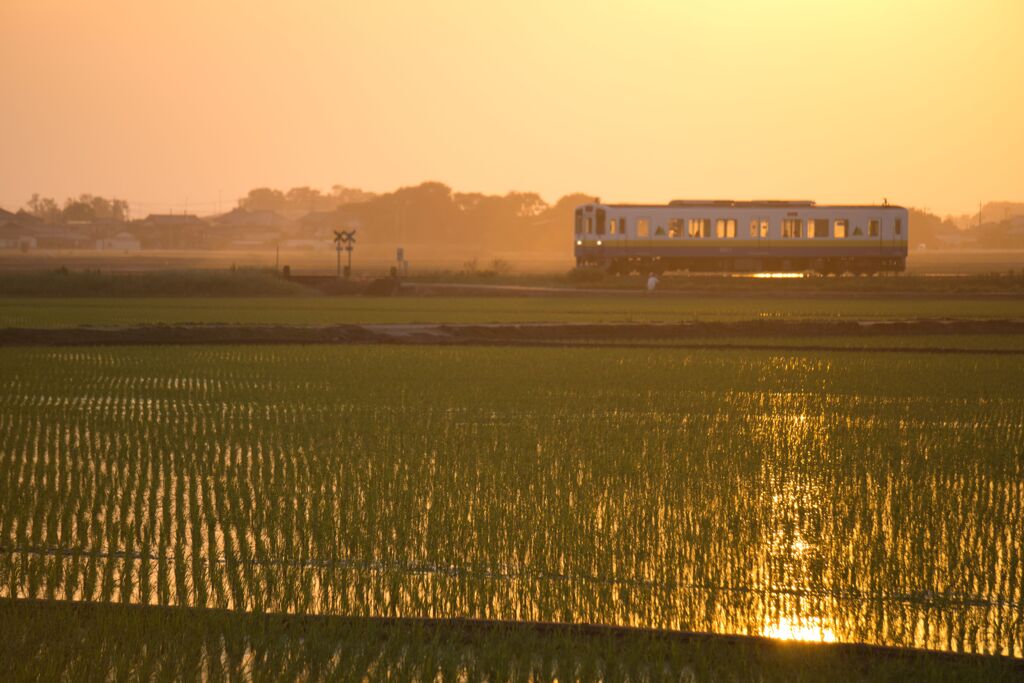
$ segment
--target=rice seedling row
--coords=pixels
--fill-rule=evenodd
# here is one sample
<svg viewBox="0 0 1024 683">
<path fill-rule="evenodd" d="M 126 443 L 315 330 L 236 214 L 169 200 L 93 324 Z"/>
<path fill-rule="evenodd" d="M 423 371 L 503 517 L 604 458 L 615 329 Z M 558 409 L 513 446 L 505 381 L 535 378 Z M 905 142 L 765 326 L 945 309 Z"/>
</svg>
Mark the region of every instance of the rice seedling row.
<svg viewBox="0 0 1024 683">
<path fill-rule="evenodd" d="M 170 347 L 139 349 L 4 349 L 0 358 L 0 597 L 227 609 L 240 612 L 572 622 L 818 639 L 1023 656 L 1021 534 L 1024 523 L 1024 368 L 1015 357 L 902 354 L 603 349 L 315 347 Z"/>
</svg>

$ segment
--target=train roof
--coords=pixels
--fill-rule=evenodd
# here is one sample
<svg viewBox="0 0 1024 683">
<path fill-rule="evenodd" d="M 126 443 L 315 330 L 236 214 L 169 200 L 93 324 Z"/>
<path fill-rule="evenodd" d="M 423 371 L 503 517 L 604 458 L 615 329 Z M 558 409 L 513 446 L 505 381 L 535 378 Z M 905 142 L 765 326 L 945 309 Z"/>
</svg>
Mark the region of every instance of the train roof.
<svg viewBox="0 0 1024 683">
<path fill-rule="evenodd" d="M 839 208 L 843 209 L 864 208 L 895 209 L 903 209 L 904 207 L 892 204 L 827 204 L 819 205 L 810 200 L 699 200 L 677 199 L 664 204 L 608 204 L 604 205 L 613 208 L 752 208 L 756 209 L 785 208 Z"/>
</svg>

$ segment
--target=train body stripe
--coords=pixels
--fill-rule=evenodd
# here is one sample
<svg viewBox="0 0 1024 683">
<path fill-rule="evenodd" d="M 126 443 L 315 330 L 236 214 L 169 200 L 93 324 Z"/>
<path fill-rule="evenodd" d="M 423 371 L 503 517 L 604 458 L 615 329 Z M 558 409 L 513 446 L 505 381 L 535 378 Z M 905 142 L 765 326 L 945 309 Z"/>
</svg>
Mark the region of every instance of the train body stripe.
<svg viewBox="0 0 1024 683">
<path fill-rule="evenodd" d="M 907 250 L 909 244 L 906 240 L 848 239 L 817 238 L 764 240 L 710 239 L 652 240 L 602 240 L 602 245 L 598 247 L 596 239 L 587 239 L 575 248 L 591 248 L 597 250 L 663 249 L 674 251 L 692 249 L 696 250 L 745 249 L 809 249 L 813 248 L 850 249 L 856 248 L 867 249 L 900 249 Z"/>
</svg>

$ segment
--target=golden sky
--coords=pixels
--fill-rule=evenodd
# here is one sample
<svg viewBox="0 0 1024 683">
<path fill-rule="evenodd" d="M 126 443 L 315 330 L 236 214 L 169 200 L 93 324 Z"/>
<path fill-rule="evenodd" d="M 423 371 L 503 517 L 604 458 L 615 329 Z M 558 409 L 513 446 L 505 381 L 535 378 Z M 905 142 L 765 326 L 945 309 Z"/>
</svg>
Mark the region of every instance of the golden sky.
<svg viewBox="0 0 1024 683">
<path fill-rule="evenodd" d="M 975 212 L 979 200 L 1024 199 L 1024 1 L 1020 0 L 699 0 L 604 2 L 437 0 L 430 2 L 151 0 L 0 0 L 0 206 L 16 208 L 35 192 L 59 197 L 86 192 L 128 198 L 135 212 L 227 209 L 249 188 L 346 185 L 379 191 L 435 179 L 467 192 L 539 191 L 549 201 L 574 190 L 594 193 L 609 201 L 661 201 L 673 198 L 807 198 L 822 201 L 889 201 L 945 213 Z"/>
</svg>

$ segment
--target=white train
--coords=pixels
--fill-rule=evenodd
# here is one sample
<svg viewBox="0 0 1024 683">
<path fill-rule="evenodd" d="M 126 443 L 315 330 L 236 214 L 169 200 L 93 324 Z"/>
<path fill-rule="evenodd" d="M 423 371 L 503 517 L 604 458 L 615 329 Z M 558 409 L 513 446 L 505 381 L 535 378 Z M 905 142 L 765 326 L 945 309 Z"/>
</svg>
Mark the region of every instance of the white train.
<svg viewBox="0 0 1024 683">
<path fill-rule="evenodd" d="M 811 201 L 676 200 L 664 205 L 603 204 L 596 201 L 575 209 L 575 253 L 577 265 L 596 265 L 616 273 L 680 270 L 734 272 L 800 272 L 872 274 L 882 271 L 904 271 L 908 246 L 908 213 L 905 208 L 891 205 L 818 205 Z"/>
</svg>

